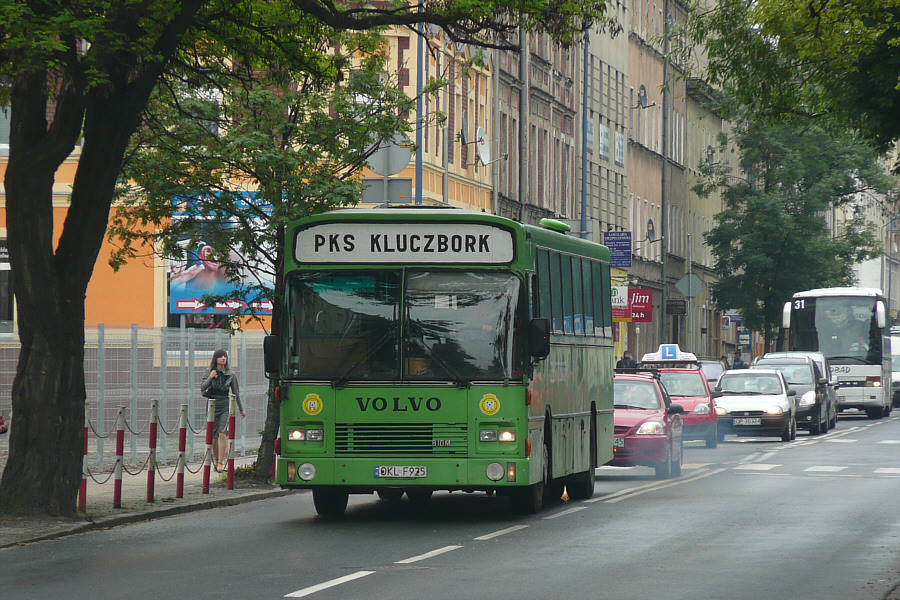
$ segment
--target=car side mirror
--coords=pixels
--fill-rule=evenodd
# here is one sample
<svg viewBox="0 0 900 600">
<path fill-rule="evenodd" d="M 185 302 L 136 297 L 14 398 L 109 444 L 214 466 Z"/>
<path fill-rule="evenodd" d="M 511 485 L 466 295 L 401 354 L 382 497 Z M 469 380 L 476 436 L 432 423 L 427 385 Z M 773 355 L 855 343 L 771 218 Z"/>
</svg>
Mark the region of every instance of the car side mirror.
<svg viewBox="0 0 900 600">
<path fill-rule="evenodd" d="M 718 388 L 710 392 L 710 397 L 713 399 L 723 396 L 722 390 Z"/>
<path fill-rule="evenodd" d="M 797 394 L 796 390 L 794 389 L 789 389 L 787 393 L 787 396 L 796 396 Z"/>
<path fill-rule="evenodd" d="M 534 318 L 529 322 L 528 335 L 529 352 L 531 356 L 539 360 L 548 357 L 550 350 L 550 323 L 548 319 L 544 318 Z"/>
<path fill-rule="evenodd" d="M 668 406 L 667 411 L 668 414 L 681 414 L 685 412 L 684 408 L 681 404 L 673 403 Z"/>
<path fill-rule="evenodd" d="M 818 383 L 822 385 L 828 384 L 828 380 L 825 378 L 823 377 L 819 379 Z"/>
<path fill-rule="evenodd" d="M 281 358 L 281 345 L 279 337 L 274 335 L 269 335 L 264 338 L 263 344 L 264 354 L 264 368 L 267 375 L 272 374 L 277 376 L 280 372 Z"/>
</svg>

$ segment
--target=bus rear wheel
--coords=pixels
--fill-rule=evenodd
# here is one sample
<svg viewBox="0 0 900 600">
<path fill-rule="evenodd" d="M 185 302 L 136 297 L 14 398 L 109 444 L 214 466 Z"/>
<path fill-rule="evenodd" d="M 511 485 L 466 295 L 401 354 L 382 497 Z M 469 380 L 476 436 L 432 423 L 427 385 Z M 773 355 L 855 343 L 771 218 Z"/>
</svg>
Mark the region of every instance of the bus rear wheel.
<svg viewBox="0 0 900 600">
<path fill-rule="evenodd" d="M 337 518 L 343 515 L 347 507 L 349 496 L 348 492 L 340 490 L 336 488 L 317 488 L 312 491 L 314 505 L 318 514 L 323 517 L 330 518 Z"/>
</svg>

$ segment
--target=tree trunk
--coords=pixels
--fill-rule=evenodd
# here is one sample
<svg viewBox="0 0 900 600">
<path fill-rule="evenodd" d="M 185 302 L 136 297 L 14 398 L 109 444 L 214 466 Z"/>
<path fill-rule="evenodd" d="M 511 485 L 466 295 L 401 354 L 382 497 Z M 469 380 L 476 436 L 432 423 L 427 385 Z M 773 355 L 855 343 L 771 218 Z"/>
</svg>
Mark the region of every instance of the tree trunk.
<svg viewBox="0 0 900 600">
<path fill-rule="evenodd" d="M 267 407 L 265 423 L 261 435 L 261 440 L 254 469 L 254 479 L 260 483 L 267 483 L 270 479 L 275 460 L 275 442 L 278 436 L 280 421 L 280 405 L 276 398 L 275 392 L 279 382 L 276 377 L 270 381 L 267 397 Z M 284 227 L 280 227 L 276 239 L 276 247 L 274 271 L 273 307 L 271 325 L 271 333 L 281 335 L 282 329 L 284 289 L 285 285 L 283 272 L 284 248 Z"/>
</svg>

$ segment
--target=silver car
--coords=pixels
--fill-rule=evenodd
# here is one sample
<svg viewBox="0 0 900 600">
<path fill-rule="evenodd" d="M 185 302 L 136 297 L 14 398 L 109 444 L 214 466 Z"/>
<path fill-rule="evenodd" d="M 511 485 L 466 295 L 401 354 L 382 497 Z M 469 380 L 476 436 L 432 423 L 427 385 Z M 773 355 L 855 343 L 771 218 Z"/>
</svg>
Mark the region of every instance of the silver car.
<svg viewBox="0 0 900 600">
<path fill-rule="evenodd" d="M 715 388 L 718 435 L 720 442 L 726 434 L 747 435 L 781 436 L 783 441 L 789 441 L 796 438 L 797 423 L 796 406 L 796 391 L 790 388 L 780 371 L 773 369 L 742 369 L 725 371 L 719 379 Z"/>
</svg>

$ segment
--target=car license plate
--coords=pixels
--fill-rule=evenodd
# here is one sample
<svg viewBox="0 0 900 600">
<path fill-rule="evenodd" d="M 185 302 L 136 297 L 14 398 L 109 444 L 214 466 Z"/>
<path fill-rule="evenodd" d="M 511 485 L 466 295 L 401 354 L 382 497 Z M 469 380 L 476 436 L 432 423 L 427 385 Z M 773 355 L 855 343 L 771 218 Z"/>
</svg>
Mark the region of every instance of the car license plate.
<svg viewBox="0 0 900 600">
<path fill-rule="evenodd" d="M 614 438 L 614 448 L 621 448 L 625 446 L 625 438 L 621 436 L 617 436 L 615 437 Z"/>
<path fill-rule="evenodd" d="M 402 466 L 376 466 L 374 470 L 374 476 L 377 478 L 422 478 L 427 477 L 427 466 L 412 466 L 404 465 Z"/>
<path fill-rule="evenodd" d="M 761 418 L 756 417 L 754 418 L 733 418 L 733 426 L 750 425 L 761 425 Z"/>
</svg>

